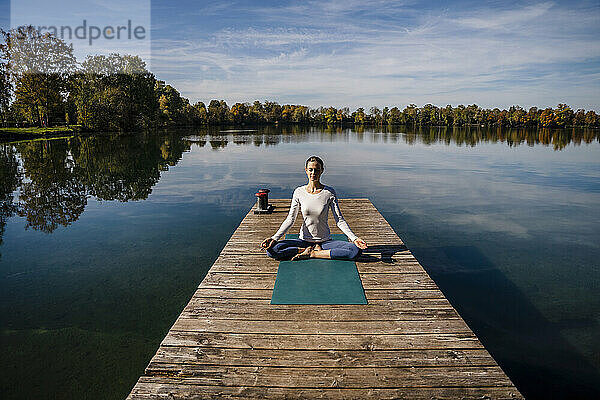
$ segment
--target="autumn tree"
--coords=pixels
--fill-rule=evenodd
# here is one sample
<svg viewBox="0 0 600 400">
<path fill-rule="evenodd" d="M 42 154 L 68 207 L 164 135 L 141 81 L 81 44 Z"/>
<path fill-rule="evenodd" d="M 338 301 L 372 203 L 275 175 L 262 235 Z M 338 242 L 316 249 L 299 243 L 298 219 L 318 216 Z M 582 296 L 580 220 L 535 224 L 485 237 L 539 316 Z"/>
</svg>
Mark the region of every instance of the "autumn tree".
<svg viewBox="0 0 600 400">
<path fill-rule="evenodd" d="M 264 118 L 266 122 L 278 122 L 281 118 L 282 107 L 278 103 L 274 102 L 266 101 L 263 106 Z"/>
<path fill-rule="evenodd" d="M 205 105 L 201 100 L 192 106 L 196 109 L 196 114 L 195 114 L 197 118 L 196 122 L 199 124 L 207 124 L 208 122 L 208 116 L 207 109 Z"/>
<path fill-rule="evenodd" d="M 160 80 L 155 87 L 156 96 L 158 97 L 159 115 L 159 119 L 162 123 L 185 125 L 190 124 L 194 116 L 194 110 L 190 110 L 190 105 L 188 99 L 184 98 L 177 90 L 170 85 L 166 85 Z"/>
<path fill-rule="evenodd" d="M 337 110 L 333 107 L 328 107 L 325 111 L 325 122 L 329 125 L 333 124 L 336 122 L 337 118 Z"/>
<path fill-rule="evenodd" d="M 578 126 L 584 126 L 585 124 L 585 110 L 581 109 L 578 109 L 575 113 L 573 117 L 573 125 Z"/>
<path fill-rule="evenodd" d="M 539 121 L 541 126 L 546 127 L 551 127 L 555 126 L 556 122 L 556 116 L 554 110 L 551 108 L 546 108 L 546 109 L 542 111 L 539 117 Z"/>
<path fill-rule="evenodd" d="M 292 114 L 292 122 L 298 123 L 302 123 L 309 122 L 310 116 L 308 107 L 304 106 L 295 106 L 293 111 Z"/>
<path fill-rule="evenodd" d="M 231 108 L 230 113 L 231 111 L 232 121 L 233 123 L 240 124 L 245 123 L 246 120 L 248 116 L 248 105 L 245 103 L 235 103 Z"/>
<path fill-rule="evenodd" d="M 555 122 L 558 127 L 564 127 L 572 124 L 574 114 L 571 108 L 568 105 L 560 103 L 555 111 Z"/>
<path fill-rule="evenodd" d="M 366 116 L 364 110 L 364 108 L 360 107 L 362 108 L 358 108 L 353 114 L 354 123 L 357 124 L 364 124 L 366 121 Z"/>
<path fill-rule="evenodd" d="M 600 126 L 600 119 L 598 115 L 592 110 L 591 110 L 587 112 L 585 116 L 585 120 L 586 126 L 591 127 L 596 127 Z"/>
</svg>

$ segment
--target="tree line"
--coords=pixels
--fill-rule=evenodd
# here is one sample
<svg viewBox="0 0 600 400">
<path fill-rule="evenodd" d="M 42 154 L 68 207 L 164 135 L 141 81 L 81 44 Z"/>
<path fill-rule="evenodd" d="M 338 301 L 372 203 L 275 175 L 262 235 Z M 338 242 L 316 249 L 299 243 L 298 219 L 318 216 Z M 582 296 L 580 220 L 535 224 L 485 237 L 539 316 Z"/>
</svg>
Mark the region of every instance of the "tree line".
<svg viewBox="0 0 600 400">
<path fill-rule="evenodd" d="M 519 106 L 513 106 L 508 109 L 485 109 L 475 104 L 439 107 L 428 103 L 421 107 L 411 104 L 401 109 L 397 107 L 371 107 L 367 112 L 363 107 L 351 112 L 349 108 L 322 107 L 312 108 L 302 105 L 279 104 L 271 101 L 234 104 L 230 107 L 224 100 L 211 100 L 207 106 L 202 101 L 192 104 L 173 87 L 158 79 L 147 70 L 144 61 L 138 56 L 113 54 L 89 56 L 79 64 L 73 54 L 73 48 L 49 33 L 41 34 L 32 26 L 24 26 L 8 31 L 0 30 L 5 41 L 0 46 L 0 119 L 4 126 L 51 126 L 76 124 L 90 130 L 125 131 L 172 125 L 189 126 L 218 125 L 305 124 L 350 125 L 480 126 L 515 127 L 600 127 L 600 117 L 594 110 L 572 109 L 566 103 L 544 109 L 533 107 L 526 110 Z"/>
</svg>

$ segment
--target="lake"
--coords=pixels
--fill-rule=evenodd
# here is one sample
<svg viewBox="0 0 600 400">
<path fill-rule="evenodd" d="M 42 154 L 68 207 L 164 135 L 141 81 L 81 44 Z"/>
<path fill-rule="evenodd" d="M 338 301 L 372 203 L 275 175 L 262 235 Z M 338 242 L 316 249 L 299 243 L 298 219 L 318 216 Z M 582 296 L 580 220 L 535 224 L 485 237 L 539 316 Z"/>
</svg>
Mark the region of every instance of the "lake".
<svg viewBox="0 0 600 400">
<path fill-rule="evenodd" d="M 271 198 L 290 198 L 294 188 L 305 183 L 304 162 L 309 155 L 320 155 L 326 163 L 322 181 L 335 188 L 340 198 L 368 197 L 399 235 L 511 379 L 528 399 L 600 397 L 600 133 L 596 130 L 518 130 L 478 128 L 365 128 L 267 127 L 254 132 L 221 132 L 217 129 L 169 130 L 153 134 L 103 135 L 0 144 L 0 323 L 3 359 L 0 383 L 1 398 L 122 399 L 127 395 L 234 230 L 255 201 L 257 188 L 271 188 Z"/>
</svg>

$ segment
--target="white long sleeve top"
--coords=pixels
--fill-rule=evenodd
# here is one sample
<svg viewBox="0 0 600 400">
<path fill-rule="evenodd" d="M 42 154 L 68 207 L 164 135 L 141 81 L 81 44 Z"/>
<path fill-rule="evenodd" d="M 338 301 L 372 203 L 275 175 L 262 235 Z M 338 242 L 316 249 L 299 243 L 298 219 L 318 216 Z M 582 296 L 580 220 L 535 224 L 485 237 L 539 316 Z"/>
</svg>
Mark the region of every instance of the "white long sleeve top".
<svg viewBox="0 0 600 400">
<path fill-rule="evenodd" d="M 319 193 L 314 194 L 307 192 L 306 185 L 295 188 L 290 209 L 288 215 L 281 225 L 279 229 L 271 238 L 278 240 L 283 237 L 295 221 L 299 210 L 301 210 L 304 220 L 300 230 L 299 238 L 309 242 L 322 242 L 330 239 L 330 229 L 327 221 L 328 217 L 328 210 L 331 209 L 335 221 L 337 225 L 352 242 L 358 237 L 350 229 L 340 210 L 336 194 L 333 188 L 326 185 Z"/>
</svg>

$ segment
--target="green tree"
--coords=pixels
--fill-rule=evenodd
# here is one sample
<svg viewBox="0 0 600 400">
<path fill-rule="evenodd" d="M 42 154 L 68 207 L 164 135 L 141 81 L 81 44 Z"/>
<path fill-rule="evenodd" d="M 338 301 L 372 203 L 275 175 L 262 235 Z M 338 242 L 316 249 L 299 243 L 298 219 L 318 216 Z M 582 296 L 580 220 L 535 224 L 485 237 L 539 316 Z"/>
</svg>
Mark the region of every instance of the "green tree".
<svg viewBox="0 0 600 400">
<path fill-rule="evenodd" d="M 264 117 L 265 121 L 270 123 L 277 122 L 281 120 L 281 116 L 282 108 L 278 103 L 266 101 L 263 106 L 264 113 Z"/>
<path fill-rule="evenodd" d="M 208 115 L 208 120 L 210 124 L 215 125 L 225 124 L 229 122 L 229 108 L 227 104 L 224 100 L 211 100 L 208 107 L 207 111 Z"/>
<path fill-rule="evenodd" d="M 410 104 L 404 108 L 403 113 L 405 123 L 410 124 L 417 124 L 418 109 L 416 105 L 417 104 Z"/>
<path fill-rule="evenodd" d="M 196 109 L 197 123 L 200 124 L 207 124 L 208 122 L 208 116 L 207 109 L 205 105 L 201 100 L 192 106 Z"/>
<path fill-rule="evenodd" d="M 176 89 L 169 85 L 164 85 L 164 82 L 155 86 L 155 90 L 158 100 L 160 121 L 164 123 L 186 125 L 191 122 L 192 116 L 188 99 L 182 97 Z"/>
<path fill-rule="evenodd" d="M 394 125 L 401 124 L 403 123 L 402 116 L 402 112 L 400 111 L 398 107 L 394 107 L 390 109 L 389 114 L 387 121 L 388 125 Z"/>
<path fill-rule="evenodd" d="M 447 106 L 441 109 L 440 112 L 440 118 L 442 123 L 446 126 L 452 126 L 454 123 L 454 114 L 453 109 L 451 105 L 447 105 Z"/>
<path fill-rule="evenodd" d="M 265 122 L 265 118 L 263 105 L 257 100 L 253 102 L 252 106 L 250 106 L 249 110 L 249 114 L 250 122 L 254 123 L 258 123 Z"/>
<path fill-rule="evenodd" d="M 32 25 L 15 28 L 9 31 L 0 30 L 4 38 L 4 43 L 0 45 L 0 50 L 3 58 L 7 60 L 8 71 L 14 88 L 15 98 L 15 110 L 29 122 L 41 126 L 53 123 L 50 117 L 62 113 L 67 90 L 66 90 L 68 76 L 75 70 L 76 62 L 73 52 L 73 48 L 49 33 L 41 34 Z"/>
<path fill-rule="evenodd" d="M 374 124 L 381 125 L 383 121 L 382 114 L 381 110 L 376 106 L 370 108 L 370 111 L 369 118 Z"/>
<path fill-rule="evenodd" d="M 230 111 L 232 118 L 232 122 L 236 124 L 241 124 L 245 123 L 248 117 L 249 110 L 248 109 L 248 105 L 245 103 L 237 103 L 232 106 Z"/>
<path fill-rule="evenodd" d="M 147 128 L 156 120 L 159 109 L 159 104 L 156 91 L 157 85 L 153 74 L 146 70 L 144 61 L 138 56 L 111 54 L 107 56 L 88 56 L 82 65 L 82 70 L 72 78 L 72 84 L 79 123 L 91 129 L 127 131 Z"/>
<path fill-rule="evenodd" d="M 389 119 L 389 108 L 386 106 L 385 106 L 382 111 L 381 115 L 382 119 L 382 124 L 387 124 L 387 123 Z"/>
</svg>

